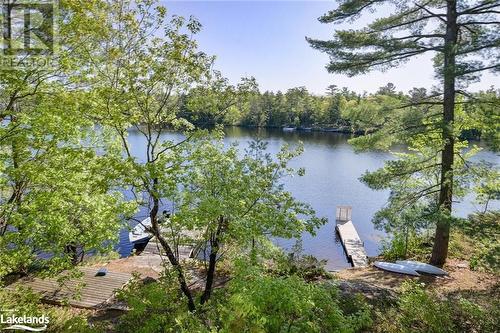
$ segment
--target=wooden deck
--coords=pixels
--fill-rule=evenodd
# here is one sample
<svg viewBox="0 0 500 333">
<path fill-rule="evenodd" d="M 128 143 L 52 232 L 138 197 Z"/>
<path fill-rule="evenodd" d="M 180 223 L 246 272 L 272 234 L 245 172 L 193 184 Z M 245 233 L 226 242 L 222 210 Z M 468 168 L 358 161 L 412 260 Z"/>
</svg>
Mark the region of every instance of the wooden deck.
<svg viewBox="0 0 500 333">
<path fill-rule="evenodd" d="M 80 267 L 79 269 L 84 275 L 80 278 L 71 278 L 60 283 L 58 281 L 61 277 L 43 279 L 26 277 L 6 287 L 8 289 L 14 289 L 19 286 L 28 287 L 42 295 L 42 301 L 46 303 L 57 304 L 68 304 L 75 307 L 84 308 L 98 308 L 102 306 L 113 297 L 116 291 L 124 287 L 130 280 L 132 275 L 128 273 L 109 272 L 104 276 L 94 276 L 99 268 L 91 267 Z"/>
<path fill-rule="evenodd" d="M 336 227 L 348 258 L 349 258 L 352 263 L 353 267 L 364 267 L 368 265 L 368 260 L 366 251 L 364 247 L 364 244 L 360 238 L 352 222 L 353 221 L 348 221 L 344 223 L 338 223 Z"/>
<path fill-rule="evenodd" d="M 158 243 L 157 241 L 154 237 L 153 239 L 149 241 L 145 248 L 143 252 L 145 254 L 165 255 L 163 248 Z M 191 246 L 179 246 L 179 249 L 178 258 L 182 260 L 183 259 L 191 258 L 192 256 L 193 247 Z"/>
</svg>

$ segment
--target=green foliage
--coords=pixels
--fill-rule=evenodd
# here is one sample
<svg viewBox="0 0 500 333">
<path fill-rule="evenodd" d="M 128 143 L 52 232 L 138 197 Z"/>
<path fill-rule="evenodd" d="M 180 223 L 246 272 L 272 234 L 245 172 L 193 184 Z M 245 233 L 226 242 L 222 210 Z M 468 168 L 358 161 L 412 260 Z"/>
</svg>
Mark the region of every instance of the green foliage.
<svg viewBox="0 0 500 333">
<path fill-rule="evenodd" d="M 459 296 L 458 300 L 452 300 L 452 304 L 454 305 L 454 317 L 457 328 L 456 331 L 461 332 L 496 332 L 500 324 L 500 302 L 497 298 L 492 300 L 488 308 L 486 308 Z"/>
<path fill-rule="evenodd" d="M 166 332 L 209 332 L 200 314 L 187 311 L 187 305 L 182 297 L 179 297 L 178 287 L 172 277 L 167 276 L 158 282 L 144 283 L 137 279 L 132 282 L 126 289 L 120 293 L 119 298 L 127 303 L 130 309 L 125 315 L 121 317 L 119 323 L 115 329 L 119 332 L 141 332 L 145 333 Z"/>
<path fill-rule="evenodd" d="M 331 62 L 327 65 L 328 71 L 352 76 L 369 72 L 373 70 L 386 70 L 404 63 L 421 54 L 434 54 L 439 77 L 442 77 L 446 71 L 442 68 L 444 55 L 448 52 L 447 45 L 446 25 L 451 23 L 452 19 L 446 15 L 446 1 L 435 1 L 422 4 L 402 2 L 379 1 L 340 0 L 336 8 L 319 18 L 320 22 L 337 25 L 355 20 L 364 14 L 384 10 L 384 16 L 377 15 L 366 26 L 348 30 L 336 29 L 330 40 L 307 39 L 312 47 L 328 54 Z M 494 21 L 496 12 L 489 10 L 498 5 L 493 1 L 474 1 L 465 3 L 459 1 L 448 4 L 455 9 L 454 20 L 460 23 L 456 28 L 460 33 L 460 37 L 453 41 L 454 53 L 457 63 L 451 71 L 452 75 L 466 82 L 478 78 L 479 73 L 486 70 L 498 70 L 495 61 L 494 48 L 498 46 L 498 38 L 495 34 L 495 25 L 491 26 L 489 20 Z M 389 14 L 384 4 L 391 5 Z M 437 19 L 445 23 L 435 25 Z"/>
<path fill-rule="evenodd" d="M 403 284 L 401 288 L 401 293 L 395 307 L 380 309 L 377 313 L 377 318 L 375 328 L 375 332 L 427 332 L 431 333 L 458 332 L 496 332 L 498 321 L 498 300 L 493 301 L 490 307 L 486 309 L 471 301 L 460 297 L 456 300 L 451 298 L 442 300 L 438 296 L 424 290 L 423 286 L 416 282 L 410 281 Z"/>
<path fill-rule="evenodd" d="M 476 194 L 476 201 L 480 204 L 484 204 L 484 212 L 487 212 L 489 207 L 489 203 L 496 200 L 500 200 L 500 171 L 499 167 L 491 163 L 482 162 L 477 164 L 474 169 L 473 178 L 475 182 L 474 190 Z"/>
<path fill-rule="evenodd" d="M 371 324 L 370 309 L 359 297 L 343 305 L 348 312 L 344 313 L 340 307 L 338 295 L 333 285 L 308 283 L 296 276 L 280 277 L 264 275 L 261 271 L 247 267 L 234 276 L 226 288 L 217 290 L 208 304 L 197 312 L 191 313 L 186 311 L 174 283 L 170 283 L 168 278 L 158 283 L 142 284 L 136 281 L 121 296 L 129 305 L 130 311 L 122 317 L 116 330 L 122 332 L 279 332 L 283 331 L 296 332 L 357 332 Z"/>
<path fill-rule="evenodd" d="M 277 237 L 297 237 L 304 231 L 312 232 L 326 220 L 314 217 L 314 212 L 309 205 L 296 201 L 289 192 L 285 191 L 282 182 L 284 178 L 297 174 L 298 171 L 288 166 L 290 160 L 300 154 L 302 149 L 291 150 L 285 145 L 274 158 L 266 152 L 266 143 L 262 141 L 251 142 L 243 154 L 239 153 L 237 146 L 225 148 L 222 140 L 209 137 L 184 144 L 180 155 L 187 156 L 186 167 L 179 170 L 178 185 L 179 192 L 171 195 L 176 204 L 177 213 L 171 220 L 171 226 L 175 229 L 182 228 L 203 230 L 207 236 L 217 230 L 219 217 L 222 216 L 228 221 L 221 232 L 220 242 L 236 242 L 242 247 L 253 239 L 265 235 Z"/>
<path fill-rule="evenodd" d="M 429 251 L 431 243 L 427 238 L 414 232 L 409 231 L 408 234 L 404 233 L 396 233 L 388 240 L 383 240 L 381 247 L 381 254 L 385 260 L 393 261 L 410 258 L 417 260 L 426 261 Z"/>
<path fill-rule="evenodd" d="M 456 225 L 456 230 L 453 239 L 452 255 L 461 257 L 468 260 L 472 269 L 492 272 L 498 274 L 500 271 L 500 245 L 498 241 L 500 234 L 500 211 L 493 211 L 485 213 L 476 213 L 471 215 L 466 219 L 461 220 Z"/>
<path fill-rule="evenodd" d="M 500 93 L 492 87 L 492 88 L 486 91 L 482 91 L 472 96 L 474 103 L 466 103 L 464 106 L 464 117 L 466 121 L 463 122 L 469 125 L 463 129 L 468 130 L 472 130 L 480 133 L 480 139 L 487 143 L 488 147 L 497 152 L 500 148 Z"/>
<path fill-rule="evenodd" d="M 277 251 L 272 259 L 273 265 L 270 269 L 270 273 L 280 276 L 285 276 L 296 275 L 309 282 L 312 281 L 324 279 L 332 279 L 332 275 L 324 269 L 327 260 L 319 260 L 313 256 L 304 254 L 302 246 L 302 241 L 299 239 L 289 253 L 286 253 L 282 250 Z"/>
<path fill-rule="evenodd" d="M 181 100 L 181 112 L 182 116 L 192 123 L 202 127 L 225 123 L 235 123 L 239 121 L 241 117 L 239 108 L 258 94 L 258 86 L 254 78 L 243 78 L 240 84 L 233 86 L 229 84 L 227 79 L 222 77 L 221 73 L 217 71 L 213 71 L 209 76 L 208 80 L 190 90 Z M 253 111 L 257 114 L 256 110 Z"/>
<path fill-rule="evenodd" d="M 308 283 L 296 276 L 284 277 L 277 277 L 263 276 L 257 271 L 248 271 L 232 280 L 229 286 L 229 296 L 226 307 L 221 311 L 221 322 L 224 326 L 223 332 L 279 332 L 283 331 L 294 332 L 356 332 L 371 325 L 368 308 L 364 305 L 351 315 L 344 315 L 338 304 L 338 296 L 335 288 L 330 285 Z"/>
<path fill-rule="evenodd" d="M 266 152 L 266 143 L 259 141 L 250 142 L 247 149 L 241 152 L 235 144 L 227 148 L 216 130 L 213 135 L 190 140 L 175 149 L 175 159 L 179 166 L 158 177 L 158 184 L 176 179 L 175 187 L 165 189 L 161 196 L 175 202 L 176 214 L 163 225 L 162 236 L 169 241 L 171 247 L 176 248 L 182 243 L 200 244 L 207 249 L 210 269 L 205 272 L 207 280 L 212 280 L 218 267 L 219 256 L 231 249 L 247 254 L 255 245 L 272 237 L 300 237 L 303 232 L 313 233 L 317 227 L 325 223 L 325 219 L 315 217 L 313 209 L 307 204 L 298 201 L 284 189 L 283 179 L 301 172 L 289 166 L 289 161 L 302 152 L 301 146 L 292 151 L 285 145 L 275 157 Z M 199 303 L 203 304 L 210 295 L 212 285 L 208 284 L 204 287 L 205 292 Z M 185 263 L 180 263 L 180 267 L 185 267 Z"/>
<path fill-rule="evenodd" d="M 319 127 L 340 127 L 345 130 L 349 130 L 347 120 L 341 116 L 342 105 L 348 100 L 358 99 L 358 95 L 346 89 L 330 91 L 328 96 L 319 96 L 309 93 L 305 87 L 290 88 L 284 94 L 280 91 L 275 93 L 268 91 L 260 94 L 255 78 L 243 80 L 241 84 L 236 87 L 229 86 L 224 79 L 219 78 L 208 82 L 206 87 L 200 86 L 190 91 L 182 100 L 182 115 L 192 123 L 201 126 L 218 124 L 267 127 L 301 126 L 306 127 L 314 126 Z"/>
<path fill-rule="evenodd" d="M 437 300 L 431 297 L 418 283 L 411 282 L 405 283 L 402 287 L 402 293 L 398 300 L 398 304 L 396 308 L 390 310 L 386 313 L 381 314 L 385 319 L 386 326 L 381 326 L 387 332 L 423 332 L 436 333 L 453 332 L 454 325 L 449 304 Z"/>
<path fill-rule="evenodd" d="M 61 42 L 65 43 L 65 50 L 54 60 L 54 68 L 8 69 L 1 67 L 0 81 L 0 279 L 10 273 L 28 269 L 34 265 L 47 267 L 46 273 L 53 273 L 76 263 L 84 252 L 91 250 L 102 252 L 108 251 L 121 225 L 120 221 L 134 210 L 134 205 L 125 203 L 121 194 L 117 189 L 119 185 L 119 166 L 117 159 L 121 152 L 116 151 L 113 138 L 108 136 L 107 127 L 95 123 L 96 110 L 92 109 L 87 91 L 68 87 L 83 79 L 82 68 L 86 68 L 90 59 L 85 55 L 71 50 L 81 44 L 83 38 L 98 38 L 97 31 L 89 28 L 99 24 L 99 19 L 89 14 L 90 7 L 78 7 L 73 1 L 61 1 Z"/>
<path fill-rule="evenodd" d="M 27 316 L 37 317 L 44 316 L 49 318 L 49 323 L 46 332 L 55 333 L 64 333 L 68 332 L 83 333 L 96 333 L 103 332 L 103 328 L 96 325 L 90 325 L 87 320 L 88 313 L 79 313 L 75 310 L 68 307 L 50 307 L 40 303 L 39 295 L 26 288 L 20 288 L 14 291 L 0 290 L 0 303 L 2 307 L 2 315 L 6 316 L 12 314 L 18 317 Z M 1 330 L 7 324 L 0 324 Z"/>
</svg>

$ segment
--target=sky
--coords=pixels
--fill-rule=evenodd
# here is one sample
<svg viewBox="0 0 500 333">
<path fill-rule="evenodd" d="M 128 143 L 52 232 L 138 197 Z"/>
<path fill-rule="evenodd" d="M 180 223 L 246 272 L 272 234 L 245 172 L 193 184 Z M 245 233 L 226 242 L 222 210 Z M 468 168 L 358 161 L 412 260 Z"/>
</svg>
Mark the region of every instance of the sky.
<svg viewBox="0 0 500 333">
<path fill-rule="evenodd" d="M 372 17 L 362 18 L 350 25 L 335 26 L 321 23 L 316 19 L 336 6 L 334 1 L 205 1 L 163 0 L 161 4 L 167 7 L 169 13 L 187 17 L 194 15 L 204 27 L 197 37 L 201 51 L 217 57 L 216 66 L 234 85 L 244 76 L 252 76 L 256 78 L 261 90 L 282 91 L 299 86 L 305 86 L 311 93 L 324 94 L 328 86 L 332 84 L 359 92 L 374 92 L 380 87 L 390 82 L 394 83 L 398 91 L 406 92 L 414 87 L 425 87 L 429 89 L 438 82 L 434 78 L 431 56 L 424 55 L 398 67 L 385 72 L 375 71 L 371 73 L 350 78 L 346 76 L 328 73 L 324 66 L 328 63 L 328 55 L 311 48 L 305 39 L 306 36 L 319 39 L 329 39 L 336 28 L 358 28 L 371 21 Z M 475 91 L 488 88 L 492 85 L 498 87 L 500 82 L 500 76 L 486 73 L 480 82 L 472 84 L 469 89 Z M 389 9 L 382 7 L 377 15 L 381 15 Z"/>
</svg>

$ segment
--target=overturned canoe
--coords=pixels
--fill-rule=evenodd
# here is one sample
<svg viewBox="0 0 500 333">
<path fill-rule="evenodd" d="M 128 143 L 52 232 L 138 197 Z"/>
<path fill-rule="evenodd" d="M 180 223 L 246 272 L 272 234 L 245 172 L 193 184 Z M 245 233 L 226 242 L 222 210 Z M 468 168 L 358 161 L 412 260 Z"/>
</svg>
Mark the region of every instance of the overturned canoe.
<svg viewBox="0 0 500 333">
<path fill-rule="evenodd" d="M 406 260 L 404 261 L 396 261 L 396 265 L 397 264 L 403 265 L 409 267 L 418 272 L 423 273 L 437 275 L 445 275 L 449 274 L 445 271 L 439 268 L 429 264 L 415 261 Z"/>
<path fill-rule="evenodd" d="M 420 276 L 420 274 L 412 268 L 408 266 L 400 264 L 395 263 L 381 262 L 378 261 L 374 263 L 375 267 L 388 271 L 397 273 L 410 275 L 415 276 Z"/>
</svg>

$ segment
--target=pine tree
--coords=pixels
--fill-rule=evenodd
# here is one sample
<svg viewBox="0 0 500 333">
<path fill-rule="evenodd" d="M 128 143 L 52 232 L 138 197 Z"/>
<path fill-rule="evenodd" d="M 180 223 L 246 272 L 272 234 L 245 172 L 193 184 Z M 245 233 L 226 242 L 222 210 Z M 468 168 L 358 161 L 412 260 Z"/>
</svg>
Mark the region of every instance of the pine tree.
<svg viewBox="0 0 500 333">
<path fill-rule="evenodd" d="M 434 54 L 434 64 L 437 76 L 441 82 L 441 91 L 436 92 L 417 102 L 412 102 L 410 106 L 438 106 L 442 108 L 439 116 L 433 119 L 434 129 L 438 127 L 440 135 L 439 149 L 440 153 L 439 169 L 440 173 L 438 185 L 439 191 L 438 208 L 441 213 L 436 223 L 435 240 L 430 263 L 443 265 L 447 258 L 454 185 L 454 166 L 456 154 L 457 128 L 455 122 L 455 116 L 458 97 L 468 98 L 469 94 L 462 89 L 467 83 L 478 79 L 482 72 L 489 70 L 498 72 L 500 68 L 499 59 L 500 36 L 497 32 L 499 27 L 500 1 L 459 1 L 455 0 L 441 1 L 424 0 L 420 1 L 391 1 L 345 0 L 339 2 L 339 6 L 320 18 L 320 22 L 337 24 L 347 22 L 352 22 L 366 12 L 373 12 L 377 6 L 383 6 L 384 10 L 391 8 L 394 12 L 386 17 L 376 19 L 365 27 L 355 30 L 336 30 L 332 40 L 325 41 L 306 38 L 312 47 L 328 54 L 331 60 L 327 67 L 329 72 L 346 74 L 350 76 L 367 73 L 372 70 L 385 70 L 403 63 L 414 57 L 429 53 Z M 478 102 L 470 98 L 462 103 Z"/>
</svg>

